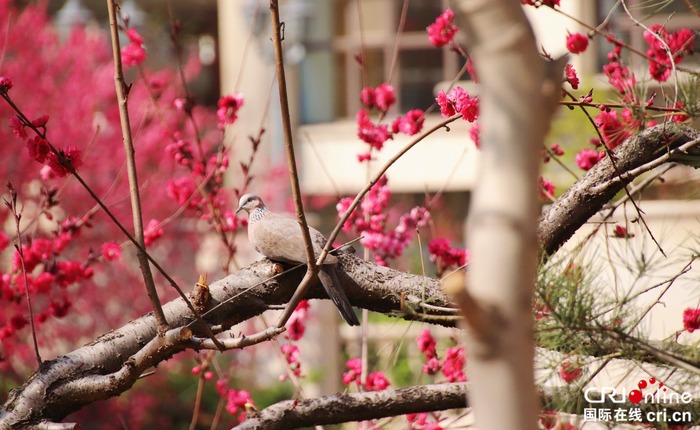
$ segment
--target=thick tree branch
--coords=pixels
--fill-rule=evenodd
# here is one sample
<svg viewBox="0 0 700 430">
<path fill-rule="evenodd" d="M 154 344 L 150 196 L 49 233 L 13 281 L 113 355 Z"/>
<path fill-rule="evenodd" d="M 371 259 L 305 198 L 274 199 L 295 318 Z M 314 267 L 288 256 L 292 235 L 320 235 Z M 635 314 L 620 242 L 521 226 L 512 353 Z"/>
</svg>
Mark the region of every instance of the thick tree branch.
<svg viewBox="0 0 700 430">
<path fill-rule="evenodd" d="M 24 384 L 13 391 L 0 414 L 0 429 L 37 426 L 47 420 L 57 421 L 92 402 L 110 397 L 128 390 L 141 372 L 188 348 L 214 346 L 199 343 L 198 337 L 204 334 L 201 325 L 195 322 L 186 303 L 180 298 L 163 305 L 164 314 L 172 327 L 190 327 L 194 338 L 187 341 L 152 343 L 157 333 L 157 325 L 151 313 L 125 325 L 68 354 L 46 362 Z M 454 326 L 454 313 L 449 298 L 441 291 L 439 280 L 404 273 L 367 262 L 352 255 L 341 255 L 341 281 L 350 301 L 355 306 L 408 319 L 426 320 Z M 264 259 L 210 285 L 212 298 L 203 317 L 210 326 L 220 326 L 223 330 L 268 310 L 270 306 L 287 303 L 303 275 L 304 270 L 292 270 L 272 280 L 270 278 L 279 274 L 279 266 Z M 542 249 L 555 251 L 592 215 L 596 213 L 615 194 L 610 188 L 620 189 L 620 182 L 603 160 L 544 213 L 539 226 Z M 631 171 L 700 136 L 698 132 L 685 126 L 668 125 L 655 127 L 626 142 L 615 151 L 621 165 L 627 171 Z M 600 346 L 600 355 L 620 349 L 620 342 L 611 340 Z M 321 286 L 315 283 L 308 292 L 307 298 L 327 298 Z M 111 377 L 113 381 L 106 391 L 99 391 Z M 587 213 L 582 216 L 575 216 L 579 211 Z M 681 349 L 675 355 L 685 355 Z"/>
<path fill-rule="evenodd" d="M 296 401 L 290 400 L 277 403 L 265 409 L 255 416 L 247 419 L 234 429 L 239 430 L 280 430 L 376 419 L 406 414 L 454 409 L 468 407 L 467 400 L 468 385 L 463 383 L 429 385 L 350 394 L 339 394 L 307 400 Z"/>
<path fill-rule="evenodd" d="M 684 125 L 669 123 L 649 128 L 636 135 L 629 138 L 612 152 L 616 159 L 617 172 L 608 157 L 600 161 L 558 199 L 543 212 L 538 229 L 538 236 L 543 252 L 548 256 L 557 251 L 589 218 L 595 214 L 620 191 L 636 177 L 657 166 L 656 159 L 674 160 L 672 155 L 683 156 L 691 148 L 686 148 L 683 152 L 680 147 L 692 141 L 700 142 L 700 132 Z"/>
</svg>

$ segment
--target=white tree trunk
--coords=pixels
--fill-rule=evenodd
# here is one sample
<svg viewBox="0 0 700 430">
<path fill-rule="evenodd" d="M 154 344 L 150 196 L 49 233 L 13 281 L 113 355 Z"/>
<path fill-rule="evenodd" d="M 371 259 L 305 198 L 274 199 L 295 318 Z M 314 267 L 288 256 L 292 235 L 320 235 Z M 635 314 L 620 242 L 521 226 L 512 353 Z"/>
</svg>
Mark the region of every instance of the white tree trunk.
<svg viewBox="0 0 700 430">
<path fill-rule="evenodd" d="M 474 317 L 467 319 L 468 376 L 472 385 L 470 401 L 480 430 L 537 429 L 538 402 L 533 377 L 532 297 L 539 250 L 536 231 L 540 207 L 537 196 L 537 181 L 539 166 L 539 155 L 560 90 L 564 65 L 546 62 L 538 55 L 534 35 L 518 0 L 462 0 L 459 4 L 461 28 L 466 31 L 468 48 L 473 57 L 480 85 L 480 110 L 482 152 L 480 169 L 466 233 L 472 255 L 467 284 L 472 306 L 464 311 Z"/>
</svg>

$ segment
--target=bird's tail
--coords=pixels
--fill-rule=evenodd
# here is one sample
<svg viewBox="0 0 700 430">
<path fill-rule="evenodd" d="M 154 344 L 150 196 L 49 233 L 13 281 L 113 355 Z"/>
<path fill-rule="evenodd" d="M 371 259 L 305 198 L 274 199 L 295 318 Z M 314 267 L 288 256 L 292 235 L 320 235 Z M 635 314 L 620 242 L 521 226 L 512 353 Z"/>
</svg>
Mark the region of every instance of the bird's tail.
<svg viewBox="0 0 700 430">
<path fill-rule="evenodd" d="M 361 325 L 354 310 L 341 286 L 335 270 L 337 270 L 334 265 L 321 265 L 318 276 L 326 292 L 337 308 L 342 317 L 349 325 L 354 326 Z"/>
</svg>

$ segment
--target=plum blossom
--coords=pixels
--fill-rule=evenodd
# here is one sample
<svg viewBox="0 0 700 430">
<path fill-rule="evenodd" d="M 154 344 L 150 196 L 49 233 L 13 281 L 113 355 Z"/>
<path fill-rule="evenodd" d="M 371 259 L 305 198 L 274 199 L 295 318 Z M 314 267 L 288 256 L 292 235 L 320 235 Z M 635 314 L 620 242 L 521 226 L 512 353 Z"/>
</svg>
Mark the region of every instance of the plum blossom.
<svg viewBox="0 0 700 430">
<path fill-rule="evenodd" d="M 590 148 L 586 148 L 581 151 L 575 156 L 575 161 L 578 167 L 585 171 L 589 170 L 600 160 L 605 157 L 605 152 L 601 151 L 596 151 Z"/>
<path fill-rule="evenodd" d="M 690 333 L 694 332 L 696 330 L 700 329 L 700 308 L 686 308 L 683 313 L 683 321 L 684 329 Z"/>
<path fill-rule="evenodd" d="M 473 122 L 478 118 L 479 112 L 479 108 L 478 97 L 470 97 L 468 92 L 460 87 L 453 87 L 448 94 L 441 90 L 438 93 L 436 100 L 440 107 L 441 115 L 444 119 L 457 113 L 461 114 L 463 119 L 469 122 Z"/>
<path fill-rule="evenodd" d="M 106 261 L 114 261 L 120 258 L 121 254 L 121 248 L 118 243 L 111 242 L 107 242 L 102 244 L 101 249 L 101 254 Z"/>
<path fill-rule="evenodd" d="M 218 121 L 219 129 L 225 129 L 226 125 L 233 124 L 238 118 L 237 114 L 244 103 L 244 99 L 243 94 L 239 92 L 238 92 L 220 97 L 217 103 L 218 108 L 216 113 Z"/>
<path fill-rule="evenodd" d="M 571 33 L 567 35 L 566 44 L 567 50 L 573 54 L 576 54 L 584 52 L 588 46 L 589 40 L 587 36 L 583 34 L 579 33 Z"/>
<path fill-rule="evenodd" d="M 431 44 L 436 47 L 443 47 L 450 43 L 453 39 L 458 30 L 457 26 L 453 24 L 454 12 L 450 9 L 446 9 L 442 14 L 438 16 L 434 22 L 427 27 L 428 36 Z"/>
</svg>

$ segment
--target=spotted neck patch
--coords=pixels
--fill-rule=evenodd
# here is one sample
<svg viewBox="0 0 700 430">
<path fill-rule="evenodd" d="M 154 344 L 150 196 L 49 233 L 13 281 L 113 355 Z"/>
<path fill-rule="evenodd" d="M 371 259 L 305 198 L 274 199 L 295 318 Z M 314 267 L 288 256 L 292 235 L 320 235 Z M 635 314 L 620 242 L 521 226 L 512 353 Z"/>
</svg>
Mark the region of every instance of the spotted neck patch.
<svg viewBox="0 0 700 430">
<path fill-rule="evenodd" d="M 259 207 L 254 210 L 254 211 L 250 213 L 249 219 L 249 223 L 253 223 L 258 221 L 266 216 L 269 211 L 266 207 Z"/>
</svg>

